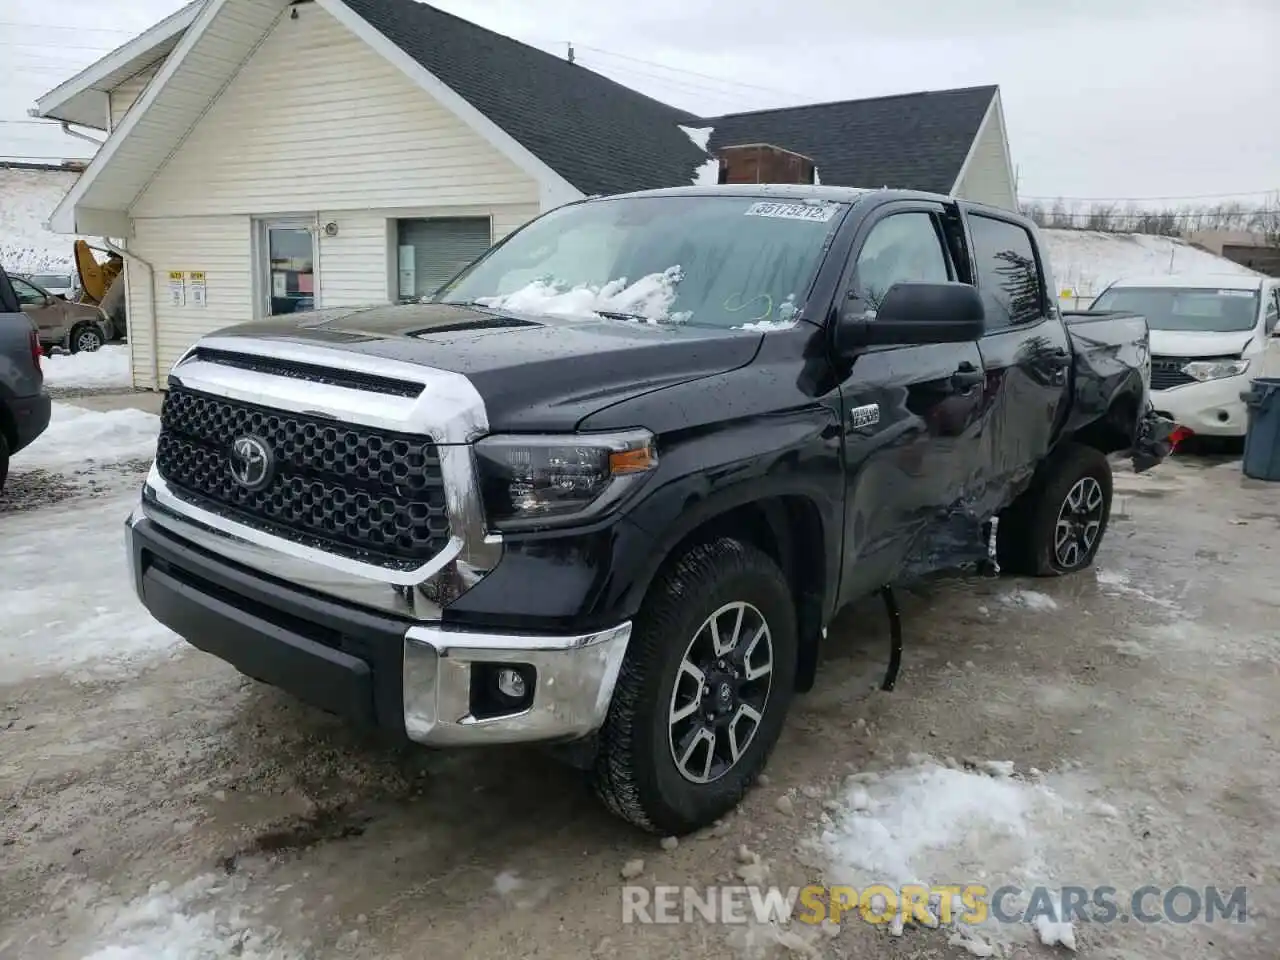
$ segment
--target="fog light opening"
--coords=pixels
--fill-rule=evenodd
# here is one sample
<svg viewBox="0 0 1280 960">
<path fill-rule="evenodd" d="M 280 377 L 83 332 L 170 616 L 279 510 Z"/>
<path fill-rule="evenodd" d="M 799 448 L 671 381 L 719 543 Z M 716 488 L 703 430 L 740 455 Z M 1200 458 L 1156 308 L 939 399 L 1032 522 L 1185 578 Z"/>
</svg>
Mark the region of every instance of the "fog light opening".
<svg viewBox="0 0 1280 960">
<path fill-rule="evenodd" d="M 471 714 L 478 719 L 490 718 L 523 712 L 531 707 L 536 684 L 536 673 L 532 665 L 505 663 L 474 663 L 472 669 Z"/>
</svg>

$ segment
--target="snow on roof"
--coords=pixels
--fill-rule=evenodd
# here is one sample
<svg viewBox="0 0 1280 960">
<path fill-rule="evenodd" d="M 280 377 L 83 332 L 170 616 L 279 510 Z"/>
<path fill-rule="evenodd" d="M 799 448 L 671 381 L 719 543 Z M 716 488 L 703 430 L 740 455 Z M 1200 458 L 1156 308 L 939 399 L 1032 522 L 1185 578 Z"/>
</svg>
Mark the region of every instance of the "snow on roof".
<svg viewBox="0 0 1280 960">
<path fill-rule="evenodd" d="M 718 185 L 720 164 L 718 157 L 709 154 L 707 159 L 696 168 L 690 182 L 696 186 L 709 186 Z M 696 128 L 678 125 L 680 130 L 686 134 L 693 144 L 705 153 L 709 153 L 709 141 L 714 132 L 714 126 Z"/>
<path fill-rule="evenodd" d="M 1180 239 L 1150 235 L 1059 229 L 1043 229 L 1039 232 L 1047 248 L 1057 293 L 1069 289 L 1075 296 L 1088 297 L 1097 295 L 1112 282 L 1129 277 L 1141 277 L 1193 273 L 1216 273 L 1248 278 L 1259 276 L 1254 271 L 1196 247 Z"/>
<path fill-rule="evenodd" d="M 74 273 L 73 248 L 75 237 L 53 233 L 45 227 L 55 208 L 76 181 L 78 174 L 71 171 L 0 168 L 0 266 L 10 273 Z"/>
</svg>

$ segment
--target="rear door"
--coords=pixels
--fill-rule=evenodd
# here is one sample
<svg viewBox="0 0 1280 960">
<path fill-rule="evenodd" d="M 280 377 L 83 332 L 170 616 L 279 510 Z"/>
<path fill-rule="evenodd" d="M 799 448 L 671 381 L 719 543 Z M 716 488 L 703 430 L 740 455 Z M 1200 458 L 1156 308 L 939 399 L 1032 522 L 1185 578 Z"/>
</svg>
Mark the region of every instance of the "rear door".
<svg viewBox="0 0 1280 960">
<path fill-rule="evenodd" d="M 976 343 L 874 347 L 854 360 L 842 383 L 844 455 L 847 487 L 841 603 L 849 602 L 895 579 L 908 557 L 961 494 L 972 465 L 982 394 L 981 356 Z M 888 288 L 904 280 L 941 282 L 957 279 L 957 270 L 941 234 L 942 203 L 912 201 L 889 204 L 872 213 L 859 229 L 845 277 L 844 309 L 872 317 Z"/>
<path fill-rule="evenodd" d="M 984 507 L 992 510 L 1001 505 L 1008 488 L 1030 476 L 1049 450 L 1069 394 L 1071 358 L 1069 338 L 1054 297 L 1050 295 L 1044 267 L 1031 233 L 1018 220 L 987 211 L 967 210 L 965 218 L 974 275 L 985 306 L 986 332 L 979 346 L 986 380 L 981 434 L 977 453 Z"/>
</svg>

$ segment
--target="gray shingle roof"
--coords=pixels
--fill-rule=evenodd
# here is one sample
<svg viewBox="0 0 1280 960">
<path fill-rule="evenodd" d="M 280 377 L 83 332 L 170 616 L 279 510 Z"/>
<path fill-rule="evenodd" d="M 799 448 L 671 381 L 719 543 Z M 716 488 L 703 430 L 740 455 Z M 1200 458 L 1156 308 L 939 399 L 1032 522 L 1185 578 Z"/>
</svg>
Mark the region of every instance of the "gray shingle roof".
<svg viewBox="0 0 1280 960">
<path fill-rule="evenodd" d="M 992 86 L 795 107 L 703 119 L 655 100 L 582 67 L 414 0 L 346 0 L 347 5 L 585 195 L 615 193 L 688 184 L 706 157 L 678 126 L 714 127 L 711 149 L 737 143 L 766 142 L 810 156 L 817 164 L 824 185 L 891 186 L 941 192 L 950 191 L 996 88 Z"/>
<path fill-rule="evenodd" d="M 712 150 L 735 144 L 765 142 L 797 152 L 814 160 L 823 184 L 874 188 L 891 187 L 946 193 L 951 190 L 997 89 L 995 85 L 800 106 L 730 115 L 706 121 L 715 128 L 709 144 Z"/>
<path fill-rule="evenodd" d="M 348 6 L 585 195 L 604 194 L 690 183 L 695 168 L 707 158 L 677 126 L 701 124 L 696 116 L 655 100 L 582 67 L 413 0 L 346 0 Z"/>
</svg>

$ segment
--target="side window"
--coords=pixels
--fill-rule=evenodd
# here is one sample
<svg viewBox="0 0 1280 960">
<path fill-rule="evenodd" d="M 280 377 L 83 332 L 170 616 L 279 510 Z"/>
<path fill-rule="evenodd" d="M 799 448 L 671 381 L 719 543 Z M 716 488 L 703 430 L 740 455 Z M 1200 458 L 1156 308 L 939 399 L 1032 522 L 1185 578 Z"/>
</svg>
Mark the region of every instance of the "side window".
<svg viewBox="0 0 1280 960">
<path fill-rule="evenodd" d="M 1265 317 L 1265 331 L 1269 334 L 1275 330 L 1280 319 L 1280 286 L 1272 289 L 1272 293 L 1267 302 Z"/>
<path fill-rule="evenodd" d="M 851 287 L 854 297 L 863 303 L 866 310 L 877 310 L 889 288 L 896 283 L 906 281 L 947 282 L 951 277 L 948 260 L 932 215 L 925 212 L 907 212 L 890 215 L 876 224 L 868 235 L 855 261 Z"/>
<path fill-rule="evenodd" d="M 41 305 L 44 301 L 44 295 L 24 280 L 14 277 L 11 281 L 20 305 Z"/>
<path fill-rule="evenodd" d="M 1046 293 L 1037 262 L 1030 234 L 1018 225 L 974 214 L 969 216 L 978 286 L 986 309 L 986 327 L 989 332 L 1036 321 L 1045 315 L 1047 307 Z"/>
</svg>

